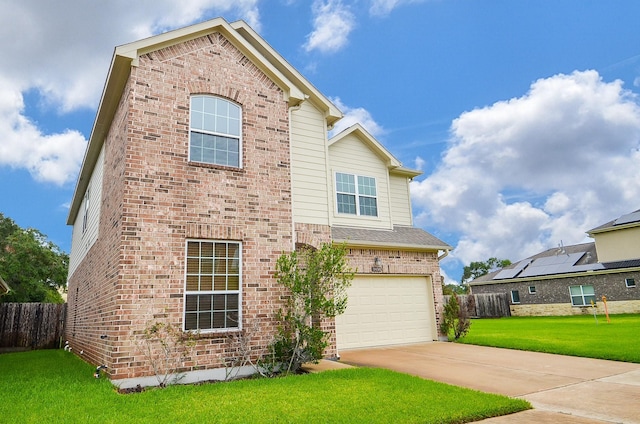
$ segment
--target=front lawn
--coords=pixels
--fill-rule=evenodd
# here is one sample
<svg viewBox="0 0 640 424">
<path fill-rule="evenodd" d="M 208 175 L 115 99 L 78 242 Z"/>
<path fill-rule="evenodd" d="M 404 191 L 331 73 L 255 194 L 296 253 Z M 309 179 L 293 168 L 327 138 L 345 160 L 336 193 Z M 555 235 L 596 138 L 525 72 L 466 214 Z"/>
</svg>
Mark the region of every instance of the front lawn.
<svg viewBox="0 0 640 424">
<path fill-rule="evenodd" d="M 631 314 L 627 315 L 611 315 L 609 324 L 604 315 L 598 315 L 597 323 L 593 315 L 546 317 L 513 317 L 494 319 L 473 319 L 468 335 L 459 341 L 463 343 L 535 351 L 585 357 L 640 363 L 640 314 Z"/>
<path fill-rule="evenodd" d="M 106 378 L 93 379 L 94 368 L 67 352 L 60 350 L 44 350 L 0 355 L 0 421 L 26 423 L 166 423 L 189 422 L 242 423 L 272 423 L 277 422 L 314 423 L 318 422 L 335 423 L 347 422 L 354 423 L 464 423 L 488 417 L 507 414 L 530 408 L 526 401 L 464 389 L 382 369 L 357 368 L 294 376 L 284 378 L 243 380 L 233 382 L 170 387 L 166 389 L 149 389 L 141 393 L 120 395 Z"/>
</svg>

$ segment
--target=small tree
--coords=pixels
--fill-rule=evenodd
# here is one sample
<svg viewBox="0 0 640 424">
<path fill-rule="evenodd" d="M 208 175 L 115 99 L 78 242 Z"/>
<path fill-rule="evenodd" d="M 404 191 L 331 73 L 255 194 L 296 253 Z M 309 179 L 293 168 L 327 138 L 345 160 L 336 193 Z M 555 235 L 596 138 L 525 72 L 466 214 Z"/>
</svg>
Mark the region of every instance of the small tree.
<svg viewBox="0 0 640 424">
<path fill-rule="evenodd" d="M 280 371 L 287 373 L 297 372 L 304 363 L 319 361 L 327 344 L 327 334 L 319 327 L 323 319 L 334 317 L 344 312 L 347 304 L 346 289 L 350 286 L 354 274 L 348 266 L 345 247 L 326 243 L 318 249 L 309 248 L 282 255 L 277 262 L 275 276 L 280 284 L 286 287 L 289 291 L 285 307 L 278 312 L 277 318 L 280 322 L 277 335 L 271 345 L 271 355 L 265 361 L 278 365 Z"/>
<path fill-rule="evenodd" d="M 461 308 L 460 305 L 458 296 L 454 293 L 452 293 L 449 298 L 448 302 L 444 306 L 442 320 L 440 328 L 441 333 L 450 337 L 451 330 L 453 333 L 453 339 L 456 340 L 466 335 L 469 330 L 471 323 L 469 319 L 466 306 Z"/>
</svg>

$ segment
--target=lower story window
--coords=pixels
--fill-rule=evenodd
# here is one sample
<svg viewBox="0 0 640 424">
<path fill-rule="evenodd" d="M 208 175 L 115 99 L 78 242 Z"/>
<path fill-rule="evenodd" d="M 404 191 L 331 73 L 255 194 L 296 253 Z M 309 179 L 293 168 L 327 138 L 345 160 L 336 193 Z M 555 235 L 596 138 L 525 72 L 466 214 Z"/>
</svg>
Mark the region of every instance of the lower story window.
<svg viewBox="0 0 640 424">
<path fill-rule="evenodd" d="M 511 293 L 511 297 L 512 303 L 520 303 L 519 291 L 517 290 L 512 290 Z"/>
<path fill-rule="evenodd" d="M 631 288 L 636 287 L 635 279 L 633 278 L 626 278 L 625 280 L 625 284 L 627 288 Z"/>
<path fill-rule="evenodd" d="M 239 328 L 241 310 L 241 244 L 236 242 L 189 240 L 187 244 L 186 255 L 185 309 L 184 326 L 185 330 L 213 331 L 220 329 L 235 329 Z"/>
<path fill-rule="evenodd" d="M 591 306 L 591 302 L 596 302 L 594 287 L 590 285 L 578 285 L 576 286 L 570 286 L 569 288 L 570 290 L 571 302 L 573 306 Z"/>
</svg>

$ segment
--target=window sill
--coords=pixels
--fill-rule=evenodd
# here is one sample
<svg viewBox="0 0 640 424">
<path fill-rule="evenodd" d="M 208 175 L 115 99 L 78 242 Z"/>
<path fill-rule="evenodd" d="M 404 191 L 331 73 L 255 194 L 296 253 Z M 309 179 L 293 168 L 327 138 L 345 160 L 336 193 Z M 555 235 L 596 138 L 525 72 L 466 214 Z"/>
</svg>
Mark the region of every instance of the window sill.
<svg viewBox="0 0 640 424">
<path fill-rule="evenodd" d="M 188 165 L 196 167 L 225 171 L 229 171 L 243 173 L 246 171 L 243 168 L 239 167 L 228 166 L 215 164 L 211 164 L 203 162 L 191 161 L 187 161 Z"/>
</svg>

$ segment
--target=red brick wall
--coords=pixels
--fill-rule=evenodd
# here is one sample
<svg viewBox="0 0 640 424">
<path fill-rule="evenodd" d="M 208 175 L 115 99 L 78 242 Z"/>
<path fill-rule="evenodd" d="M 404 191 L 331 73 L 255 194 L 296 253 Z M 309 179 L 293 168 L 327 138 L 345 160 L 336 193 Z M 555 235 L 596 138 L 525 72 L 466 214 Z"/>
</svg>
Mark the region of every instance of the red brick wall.
<svg viewBox="0 0 640 424">
<path fill-rule="evenodd" d="M 183 310 L 185 239 L 190 238 L 237 240 L 243 245 L 243 278 L 242 295 L 243 323 L 259 323 L 258 330 L 250 333 L 256 355 L 263 353 L 275 330 L 272 313 L 279 308 L 282 290 L 272 277 L 276 261 L 282 252 L 293 248 L 289 159 L 288 106 L 280 89 L 222 36 L 214 34 L 142 56 L 132 71 L 129 83 L 106 142 L 105 173 L 99 239 L 71 279 L 69 321 L 74 352 L 83 349 L 88 360 L 95 363 L 106 363 L 112 379 L 129 378 L 152 374 L 135 345 L 148 322 L 159 319 L 182 328 Z M 241 105 L 243 121 L 242 170 L 188 163 L 190 95 L 203 93 L 225 97 Z M 228 345 L 225 333 L 201 335 L 189 364 L 195 369 L 220 368 Z"/>
</svg>

